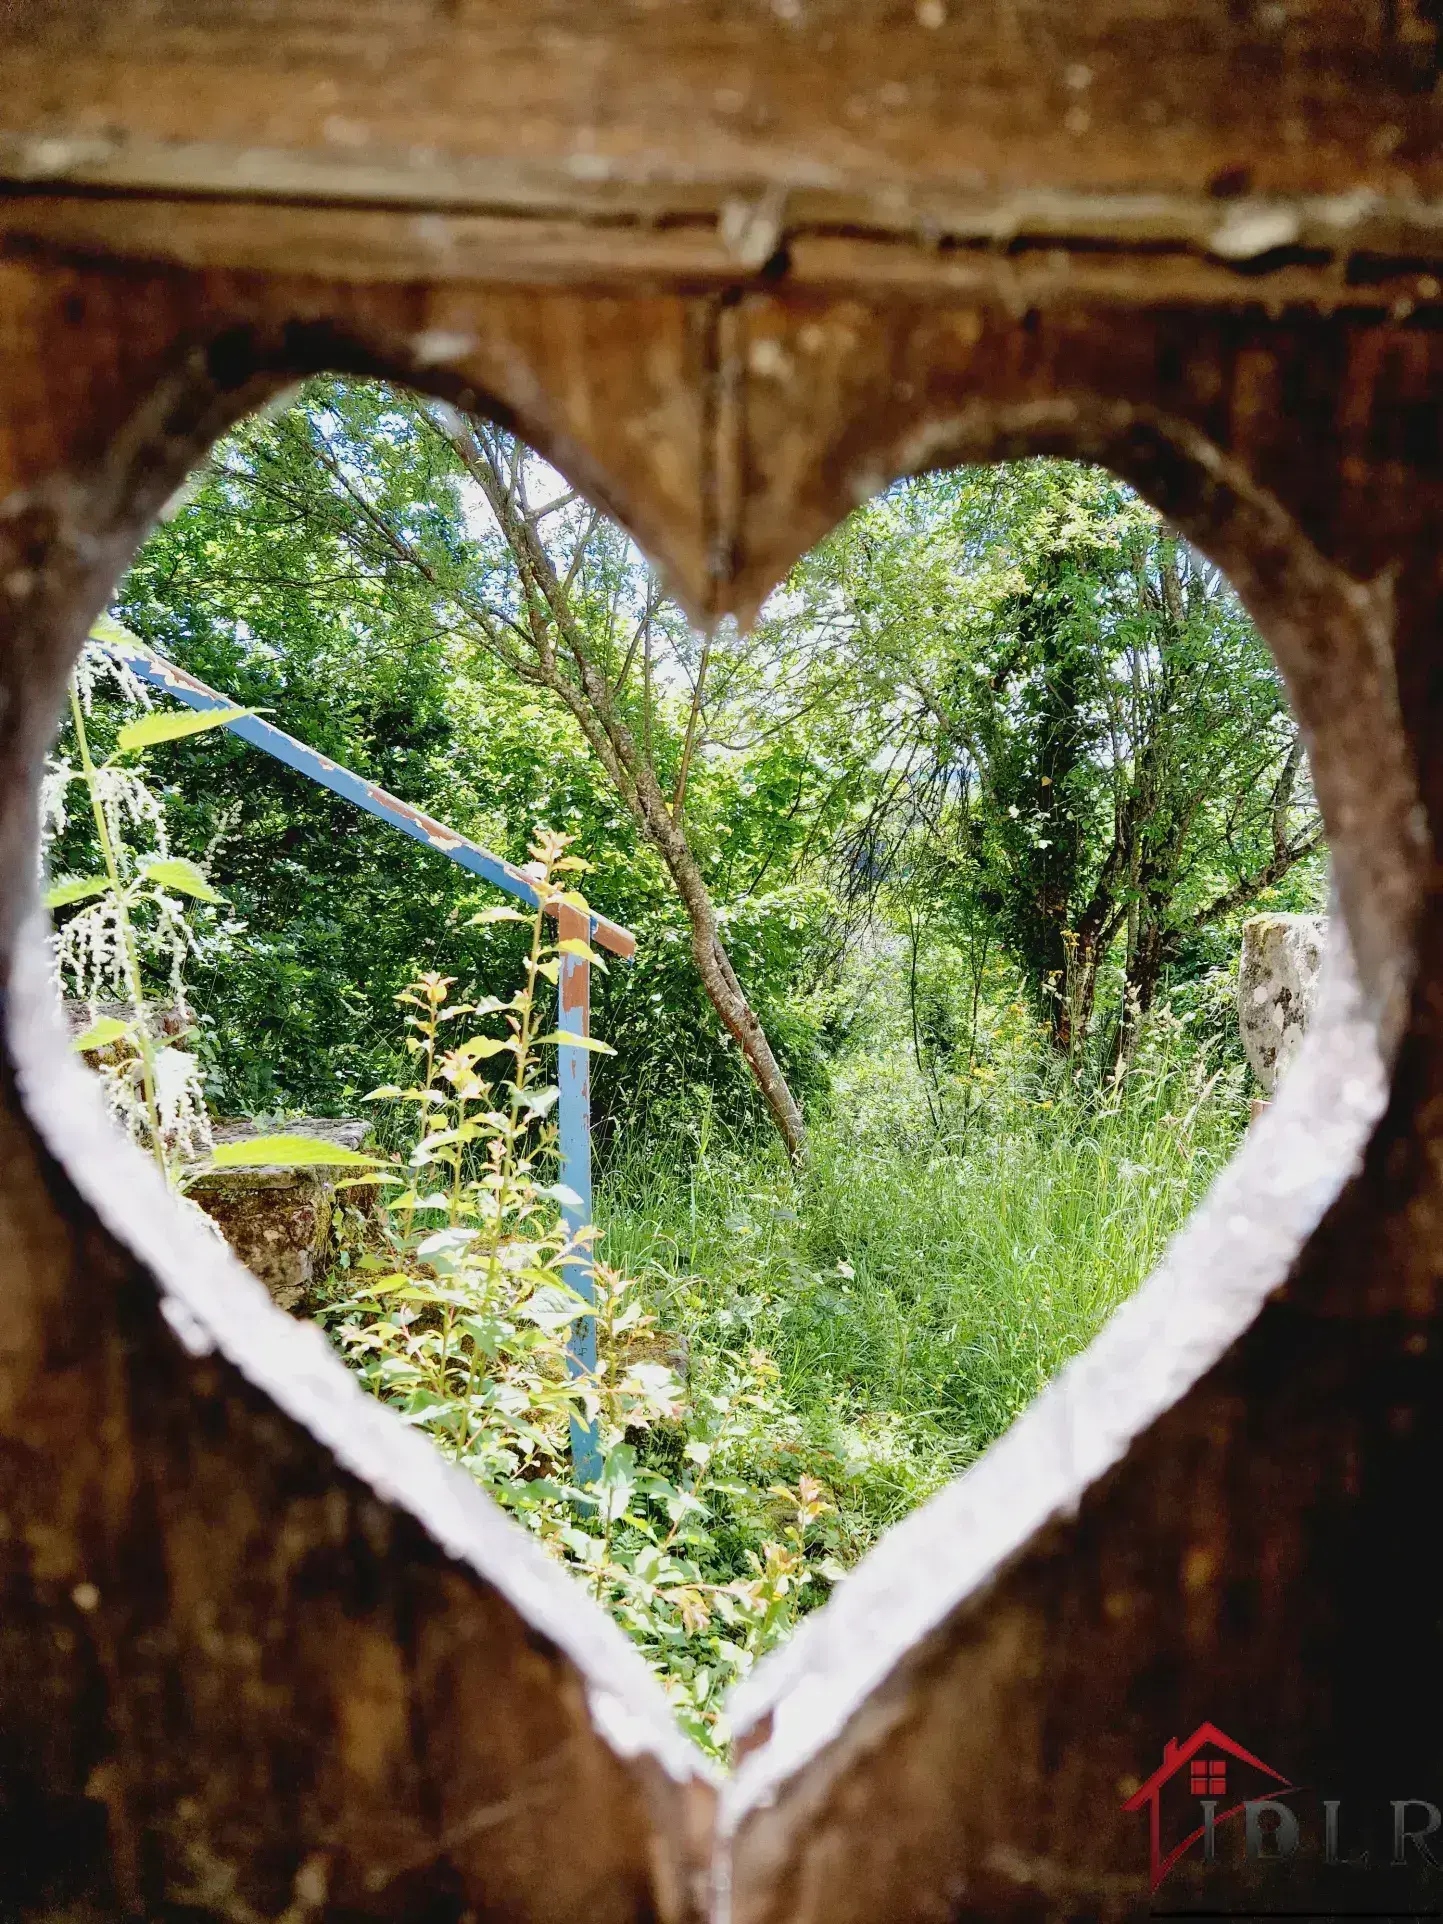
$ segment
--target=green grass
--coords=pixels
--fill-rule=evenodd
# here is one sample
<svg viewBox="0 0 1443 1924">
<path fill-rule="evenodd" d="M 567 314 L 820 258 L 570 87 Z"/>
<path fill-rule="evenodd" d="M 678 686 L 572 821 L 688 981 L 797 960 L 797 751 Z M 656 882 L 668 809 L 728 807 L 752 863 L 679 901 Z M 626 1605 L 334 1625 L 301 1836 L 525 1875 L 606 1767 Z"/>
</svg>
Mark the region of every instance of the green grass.
<svg viewBox="0 0 1443 1924">
<path fill-rule="evenodd" d="M 1208 1063 L 1165 1032 L 1122 1095 L 1106 1089 L 1083 1096 L 1045 1062 L 1015 1063 L 1002 1086 L 973 1086 L 970 1115 L 952 1090 L 934 1124 L 916 1079 L 870 1057 L 849 1064 L 827 1114 L 813 1123 L 810 1165 L 796 1180 L 772 1147 L 723 1137 L 703 1116 L 686 1145 L 613 1155 L 599 1191 L 605 1258 L 642 1279 L 664 1325 L 685 1338 L 694 1357 L 755 1345 L 777 1363 L 780 1394 L 838 1499 L 855 1548 L 971 1461 L 997 1437 L 1145 1276 L 1235 1146 L 1244 1116 L 1240 1074 L 1210 1075 Z"/>
</svg>

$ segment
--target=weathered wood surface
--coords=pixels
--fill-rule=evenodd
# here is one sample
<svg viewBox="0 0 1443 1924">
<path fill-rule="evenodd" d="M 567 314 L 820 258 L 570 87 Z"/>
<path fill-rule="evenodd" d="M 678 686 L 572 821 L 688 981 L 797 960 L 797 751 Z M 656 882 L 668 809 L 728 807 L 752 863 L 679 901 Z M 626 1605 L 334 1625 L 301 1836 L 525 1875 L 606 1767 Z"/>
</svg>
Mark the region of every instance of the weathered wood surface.
<svg viewBox="0 0 1443 1924">
<path fill-rule="evenodd" d="M 0 422 L 0 933 L 7 1029 L 0 1128 L 0 1893 L 16 1915 L 445 1916 L 846 1920 L 1146 1915 L 1146 1828 L 1122 1799 L 1203 1718 L 1378 1829 L 1390 1797 L 1443 1798 L 1432 1519 L 1443 1474 L 1440 917 L 1443 334 L 1437 329 L 1437 25 L 1423 7 L 857 4 L 492 4 L 11 4 L 0 24 Z M 743 1756 L 713 1845 L 709 1787 L 637 1660 L 595 1610 L 159 1197 L 46 1026 L 34 922 L 34 779 L 75 645 L 155 511 L 217 432 L 293 376 L 321 367 L 406 378 L 514 424 L 630 526 L 696 610 L 745 612 L 860 495 L 918 466 L 1042 450 L 1109 462 L 1228 569 L 1276 648 L 1307 736 L 1357 973 L 1339 942 L 1332 1006 L 1227 1178 L 1136 1302 L 977 1468 L 887 1542 L 738 1704 Z M 1439 1901 L 1416 1860 L 1394 1880 L 1291 1889 L 1290 1905 L 1387 1910 Z M 1191 1905 L 1277 1903 L 1254 1882 L 1170 1884 Z"/>
<path fill-rule="evenodd" d="M 289 1319 L 206 1231 L 171 1208 L 152 1169 L 114 1134 L 91 1078 L 65 1055 L 34 948 L 8 980 L 13 1053 L 0 1128 L 0 1247 L 9 1306 L 0 1351 L 0 1885 L 6 1916 L 199 1914 L 213 1917 L 481 1915 L 520 1919 L 687 1917 L 697 1904 L 687 1862 L 704 1832 L 709 1790 L 637 1656 L 597 1613 L 576 1612 L 568 1581 L 425 1443 L 356 1391 L 315 1329 Z M 70 1183 L 48 1145 L 72 1159 L 81 1181 Z M 556 1840 L 579 1832 L 587 1849 L 564 1852 Z"/>
<path fill-rule="evenodd" d="M 148 249 L 214 264 L 281 266 L 304 234 L 325 251 L 319 272 L 408 271 L 431 279 L 478 272 L 488 247 L 500 245 L 509 274 L 657 273 L 727 277 L 765 267 L 795 240 L 802 273 L 906 273 L 896 240 L 956 252 L 1052 252 L 1091 275 L 1099 242 L 1116 255 L 1123 292 L 1222 285 L 1206 264 L 1316 268 L 1315 295 L 1361 277 L 1391 281 L 1440 258 L 1439 22 L 1423 0 L 1314 0 L 1304 7 L 1208 0 L 1181 11 L 1146 0 L 961 5 L 955 0 L 608 0 L 554 0 L 523 11 L 501 0 L 208 4 L 206 0 L 13 0 L 0 20 L 0 172 L 36 191 L 35 231 L 67 232 L 53 185 L 74 183 L 126 205 L 106 212 Z M 288 203 L 290 220 L 254 218 L 264 202 Z M 337 201 L 349 212 L 303 219 Z"/>
</svg>

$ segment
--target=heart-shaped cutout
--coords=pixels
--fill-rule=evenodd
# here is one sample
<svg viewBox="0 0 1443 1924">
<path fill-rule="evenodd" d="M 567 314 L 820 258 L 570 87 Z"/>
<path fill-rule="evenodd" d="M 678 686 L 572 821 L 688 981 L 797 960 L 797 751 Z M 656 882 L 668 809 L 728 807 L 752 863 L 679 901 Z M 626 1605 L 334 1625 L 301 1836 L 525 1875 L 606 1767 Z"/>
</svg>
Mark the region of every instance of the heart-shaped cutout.
<svg viewBox="0 0 1443 1924">
<path fill-rule="evenodd" d="M 87 1764 L 82 1786 L 121 1837 L 151 1825 L 205 1890 L 260 1851 L 225 1774 L 259 1729 L 303 1728 L 294 1752 L 324 1759 L 294 1833 L 326 1839 L 293 1873 L 297 1901 L 324 1901 L 332 1865 L 353 1851 L 374 1896 L 424 1884 L 439 1855 L 474 1879 L 488 1907 L 560 1915 L 580 1904 L 626 1915 L 646 1881 L 663 1911 L 701 1902 L 696 1868 L 706 1855 L 705 1778 L 667 1724 L 650 1683 L 594 1611 L 494 1525 L 490 1510 L 362 1399 L 316 1342 L 275 1316 L 212 1250 L 165 1217 L 132 1160 L 116 1152 L 42 1017 L 37 940 L 17 938 L 10 1009 L 12 1048 L 27 1113 L 65 1173 L 18 1153 L 37 1223 L 74 1222 L 82 1260 L 37 1253 L 15 1383 L 35 1398 L 50 1373 L 46 1302 L 85 1311 L 72 1374 L 106 1410 L 107 1459 L 79 1447 L 32 1542 L 51 1530 L 41 1617 L 69 1604 L 106 1630 L 93 1646 L 128 1744 L 122 1762 Z M 851 1818 L 885 1795 L 890 1852 L 934 1850 L 915 1888 L 920 1909 L 964 1876 L 1073 1903 L 1109 1901 L 1106 1864 L 1074 1886 L 1048 1886 L 1045 1860 L 983 1851 L 940 1807 L 998 1751 L 993 1717 L 1014 1713 L 1039 1672 L 1034 1581 L 1117 1495 L 1146 1445 L 1162 1453 L 1213 1365 L 1218 1375 L 1353 1163 L 1378 1107 L 1375 1036 L 1396 1033 L 1414 864 L 1406 762 L 1377 662 L 1381 601 L 1327 566 L 1284 513 L 1195 428 L 1084 379 L 1061 398 L 1053 397 L 951 401 L 934 385 L 913 420 L 877 431 L 835 401 L 825 435 L 843 451 L 822 491 L 938 458 L 1044 449 L 1111 458 L 1232 571 L 1289 669 L 1332 820 L 1341 892 L 1360 949 L 1361 998 L 1342 981 L 1329 1047 L 1316 1044 L 1280 1108 L 1161 1276 L 974 1474 L 893 1537 L 752 1695 L 753 1744 L 728 1802 L 738 1914 L 760 1916 L 788 1890 L 787 1862 L 820 1864 L 800 1905 L 874 1913 L 895 1861 Z M 135 534 L 179 456 L 193 454 L 245 386 L 217 401 L 213 370 L 195 369 L 146 415 L 98 484 L 56 515 L 91 515 L 115 550 Z M 40 535 L 31 655 L 19 649 L 15 709 L 32 740 L 44 739 L 58 669 L 51 636 L 91 608 L 96 567 L 76 570 L 52 526 Z M 536 1856 L 524 1836 L 585 1811 L 589 1853 L 540 1898 Z M 956 325 L 948 349 L 930 316 L 914 317 L 917 356 L 945 384 L 949 353 L 970 356 L 986 329 Z M 778 499 L 818 470 L 818 411 L 801 385 L 789 405 L 813 429 L 809 455 L 779 462 Z M 184 1705 L 148 1733 L 137 1708 L 162 1674 L 183 1678 Z M 201 1811 L 166 1799 L 212 1742 L 216 1763 Z M 1250 1249 L 1224 1297 L 1191 1281 L 1242 1238 Z M 762 303 L 742 320 L 760 341 L 816 323 Z M 467 1699 L 500 1741 L 488 1760 L 461 1753 Z M 1125 1622 L 1148 1583 L 1104 1595 L 1099 1621 Z M 974 1540 L 931 1568 L 930 1532 L 965 1529 Z M 747 495 L 738 540 L 751 553 L 747 517 L 778 525 L 761 492 Z M 196 1743 L 169 1779 L 152 1737 Z M 874 1759 L 892 1745 L 901 1765 L 886 1790 Z M 953 1635 L 974 1658 L 942 1680 Z M 955 1714 L 963 1701 L 976 1728 L 971 1750 Z M 1200 1554 L 1192 1590 L 1206 1598 L 1211 1577 Z M 759 444 L 785 450 L 788 437 L 755 427 Z M 723 578 L 738 595 L 746 572 L 734 558 Z M 515 1700 L 487 1699 L 500 1672 Z"/>
</svg>

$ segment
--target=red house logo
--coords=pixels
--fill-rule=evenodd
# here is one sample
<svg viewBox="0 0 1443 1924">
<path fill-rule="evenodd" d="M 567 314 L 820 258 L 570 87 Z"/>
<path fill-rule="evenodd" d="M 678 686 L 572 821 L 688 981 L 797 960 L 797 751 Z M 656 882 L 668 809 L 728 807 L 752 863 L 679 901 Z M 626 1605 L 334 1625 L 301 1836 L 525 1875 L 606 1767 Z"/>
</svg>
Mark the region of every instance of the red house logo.
<svg viewBox="0 0 1443 1924">
<path fill-rule="evenodd" d="M 1127 1812 L 1148 1808 L 1151 1888 L 1154 1893 L 1175 1864 L 1216 1825 L 1243 1812 L 1250 1799 L 1268 1794 L 1271 1788 L 1293 1789 L 1290 1782 L 1212 1724 L 1204 1721 L 1183 1743 L 1168 1739 L 1160 1766 L 1121 1806 Z M 1213 1803 L 1212 1812 L 1165 1854 L 1162 1847 L 1164 1791 L 1171 1789 L 1170 1805 L 1195 1813 L 1194 1798 Z M 1255 1782 L 1258 1774 L 1270 1781 L 1266 1786 Z M 1219 1809 L 1230 1796 L 1237 1800 Z"/>
</svg>

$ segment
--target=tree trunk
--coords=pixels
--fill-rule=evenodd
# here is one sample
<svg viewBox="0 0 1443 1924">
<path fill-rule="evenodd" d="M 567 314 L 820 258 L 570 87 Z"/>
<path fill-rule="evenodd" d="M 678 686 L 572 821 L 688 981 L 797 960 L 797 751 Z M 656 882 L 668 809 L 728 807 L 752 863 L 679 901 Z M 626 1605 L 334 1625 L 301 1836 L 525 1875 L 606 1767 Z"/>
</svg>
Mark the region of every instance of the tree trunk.
<svg viewBox="0 0 1443 1924">
<path fill-rule="evenodd" d="M 1161 923 L 1142 915 L 1134 945 L 1125 969 L 1122 1007 L 1119 1016 L 1116 1067 L 1119 1077 L 1126 1073 L 1139 1042 L 1143 1026 L 1152 1006 L 1168 952 L 1167 933 Z"/>
<path fill-rule="evenodd" d="M 763 1028 L 736 975 L 718 931 L 716 913 L 711 896 L 682 827 L 670 816 L 650 768 L 639 766 L 631 770 L 635 784 L 633 808 L 642 828 L 661 856 L 677 888 L 690 923 L 692 952 L 704 988 L 726 1029 L 740 1047 L 794 1166 L 806 1159 L 806 1134 L 803 1116 Z"/>
<path fill-rule="evenodd" d="M 549 688 L 567 707 L 625 805 L 663 860 L 690 920 L 692 952 L 705 990 L 725 1027 L 741 1049 L 794 1165 L 806 1155 L 803 1116 L 719 937 L 715 908 L 681 822 L 688 776 L 696 750 L 709 642 L 698 673 L 674 799 L 670 807 L 660 788 L 650 754 L 650 610 L 644 618 L 642 639 L 648 688 L 644 720 L 644 754 L 623 717 L 614 690 L 588 649 L 587 636 L 571 602 L 571 584 L 590 533 L 582 535 L 565 576 L 559 573 L 519 490 L 519 473 L 481 430 L 437 417 L 423 407 L 417 414 L 450 448 L 486 496 L 515 563 L 524 601 L 525 624 L 505 623 L 521 644 L 522 653 L 490 609 L 470 597 L 462 605 L 481 644 L 522 680 Z M 416 560 L 409 542 L 392 531 L 389 545 L 404 558 Z M 599 512 L 593 509 L 590 527 L 595 528 Z"/>
<path fill-rule="evenodd" d="M 553 671 L 544 679 L 567 705 L 615 787 L 645 835 L 658 852 L 678 892 L 690 923 L 692 953 L 705 991 L 725 1027 L 741 1049 L 794 1166 L 806 1160 L 806 1134 L 803 1116 L 764 1030 L 737 977 L 718 931 L 715 907 L 682 823 L 673 817 L 651 765 L 639 752 L 635 739 L 618 714 L 592 664 L 581 661 L 581 689 Z"/>
<path fill-rule="evenodd" d="M 803 1162 L 807 1148 L 803 1117 L 760 1022 L 748 1002 L 715 929 L 714 916 L 710 926 L 687 904 L 692 921 L 692 950 L 704 987 L 725 1025 L 742 1050 L 794 1165 Z"/>
</svg>

